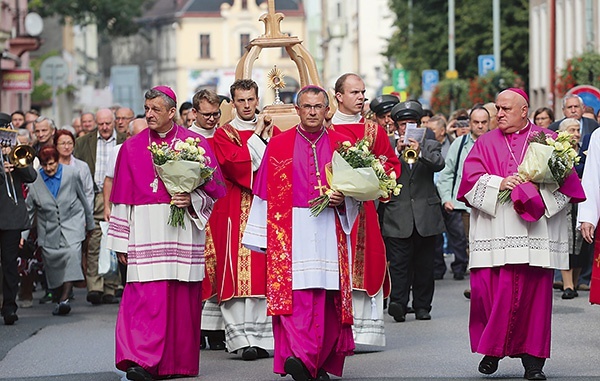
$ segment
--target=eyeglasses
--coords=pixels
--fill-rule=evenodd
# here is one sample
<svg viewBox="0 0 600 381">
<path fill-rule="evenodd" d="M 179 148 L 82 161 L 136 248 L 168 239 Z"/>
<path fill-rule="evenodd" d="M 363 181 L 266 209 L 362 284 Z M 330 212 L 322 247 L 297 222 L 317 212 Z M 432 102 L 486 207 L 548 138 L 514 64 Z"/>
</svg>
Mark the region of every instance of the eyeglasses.
<svg viewBox="0 0 600 381">
<path fill-rule="evenodd" d="M 320 111 L 326 108 L 327 107 L 323 104 L 309 105 L 311 104 L 305 104 L 298 106 L 302 109 L 306 111 L 310 111 L 314 109 L 316 111 Z"/>
<path fill-rule="evenodd" d="M 72 146 L 75 144 L 71 141 L 69 141 L 65 142 L 57 143 L 57 146 Z"/>
<path fill-rule="evenodd" d="M 211 117 L 215 119 L 219 118 L 221 116 L 221 112 L 219 110 L 218 112 L 212 113 L 198 113 L 201 115 L 206 119 L 210 119 Z"/>
</svg>

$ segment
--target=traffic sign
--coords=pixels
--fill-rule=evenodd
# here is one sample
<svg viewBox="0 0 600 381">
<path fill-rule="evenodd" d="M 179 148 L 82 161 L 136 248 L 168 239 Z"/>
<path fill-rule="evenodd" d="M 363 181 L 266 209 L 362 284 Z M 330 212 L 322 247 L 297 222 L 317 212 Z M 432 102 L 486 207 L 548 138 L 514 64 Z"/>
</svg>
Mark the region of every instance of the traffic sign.
<svg viewBox="0 0 600 381">
<path fill-rule="evenodd" d="M 480 76 L 484 76 L 490 71 L 495 71 L 496 68 L 495 59 L 493 55 L 479 55 L 478 58 L 478 75 Z"/>
<path fill-rule="evenodd" d="M 44 60 L 40 68 L 40 76 L 43 81 L 47 84 L 51 86 L 55 87 L 66 86 L 68 79 L 68 72 L 69 70 L 66 61 L 62 58 L 58 56 L 53 56 Z"/>
<path fill-rule="evenodd" d="M 422 90 L 425 91 L 433 91 L 435 87 L 439 82 L 439 72 L 436 70 L 423 70 L 422 73 Z"/>
<path fill-rule="evenodd" d="M 403 91 L 407 89 L 409 84 L 409 73 L 407 70 L 403 69 L 394 69 L 393 72 L 393 85 L 397 92 L 398 91 Z"/>
</svg>

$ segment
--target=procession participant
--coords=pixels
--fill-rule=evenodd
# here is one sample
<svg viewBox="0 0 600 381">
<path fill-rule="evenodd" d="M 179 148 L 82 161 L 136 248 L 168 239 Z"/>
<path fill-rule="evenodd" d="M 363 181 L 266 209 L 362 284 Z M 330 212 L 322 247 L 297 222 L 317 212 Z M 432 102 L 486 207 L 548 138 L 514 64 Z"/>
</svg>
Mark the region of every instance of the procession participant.
<svg viewBox="0 0 600 381">
<path fill-rule="evenodd" d="M 267 317 L 265 272 L 266 264 L 265 256 L 260 253 L 249 250 L 241 244 L 241 237 L 246 225 L 252 199 L 251 191 L 255 176 L 263 157 L 267 141 L 276 129 L 272 124 L 266 124 L 262 115 L 257 116 L 256 111 L 259 101 L 257 84 L 248 78 L 234 81 L 230 89 L 236 114 L 234 120 L 216 129 L 213 140 L 215 153 L 227 185 L 227 193 L 214 216 L 221 221 L 226 221 L 219 229 L 212 232 L 217 258 L 217 282 L 218 298 L 225 323 L 226 345 L 229 352 L 241 351 L 242 360 L 251 360 L 268 357 L 268 350 L 273 349 L 273 341 L 271 317 Z"/>
<path fill-rule="evenodd" d="M 520 357 L 525 370 L 524 378 L 531 380 L 545 380 L 543 365 L 550 354 L 552 301 L 553 297 L 552 285 L 554 269 L 568 269 L 568 229 L 566 215 L 568 202 L 581 202 L 585 197 L 577 175 L 574 170 L 560 188 L 552 192 L 547 186 L 525 182 L 516 174 L 528 148 L 530 137 L 540 131 L 549 135 L 553 132 L 534 125 L 528 121 L 529 100 L 526 93 L 521 89 L 512 88 L 501 91 L 496 100 L 498 128 L 480 136 L 471 150 L 464 164 L 464 171 L 457 198 L 471 207 L 470 234 L 470 269 L 471 295 L 469 329 L 472 352 L 484 354 L 478 368 L 481 373 L 492 374 L 497 370 L 499 361 L 505 357 Z M 514 190 L 528 194 L 527 204 L 516 206 L 511 202 L 503 203 L 498 200 L 499 191 Z"/>
<path fill-rule="evenodd" d="M 330 196 L 329 207 L 316 217 L 311 216 L 309 201 L 323 193 L 323 188 L 317 184 L 326 184 L 325 167 L 331 160 L 333 152 L 347 137 L 324 127 L 324 120 L 329 108 L 327 94 L 321 87 L 307 86 L 298 92 L 296 109 L 300 118 L 300 124 L 272 139 L 258 173 L 254 189 L 255 194 L 243 242 L 258 251 L 266 248 L 267 266 L 267 289 L 268 311 L 273 317 L 273 328 L 275 340 L 274 372 L 283 375 L 290 374 L 295 381 L 330 380 L 328 372 L 341 377 L 346 356 L 351 355 L 354 348 L 351 329 L 352 313 L 349 257 L 351 250 L 349 235 L 356 212 L 357 203 L 337 191 Z"/>
<path fill-rule="evenodd" d="M 202 137 L 198 145 L 204 149 L 208 165 L 215 168 L 212 178 L 190 193 L 179 193 L 171 196 L 156 171 L 148 146 L 153 143 L 173 145 L 190 137 L 195 138 L 199 136 L 174 123 L 177 110 L 175 93 L 168 86 L 158 86 L 146 92 L 144 105 L 148 128 L 126 141 L 120 150 L 116 165 L 111 200 L 113 204 L 108 235 L 108 247 L 116 252 L 120 261 L 128 266 L 127 281 L 116 323 L 116 367 L 126 372 L 128 380 L 143 381 L 176 375 L 197 376 L 199 369 L 200 333 L 202 279 L 204 275 L 204 229 L 216 199 L 224 195 L 223 179 L 209 144 Z M 184 216 L 185 228 L 168 225 L 171 204 L 187 210 Z"/>
<path fill-rule="evenodd" d="M 219 223 L 217 217 L 223 214 L 216 211 L 224 204 L 217 200 L 206 229 L 205 262 L 206 273 L 203 285 L 202 299 L 204 303 L 202 314 L 202 334 L 201 349 L 206 347 L 205 336 L 211 350 L 225 350 L 225 323 L 217 301 L 216 260 L 215 246 L 211 226 L 226 226 L 227 221 L 223 219 L 223 224 Z M 193 96 L 192 103 L 193 107 L 189 111 L 187 116 L 195 119 L 189 130 L 204 136 L 214 150 L 213 136 L 218 126 L 221 114 L 219 107 L 222 101 L 216 92 L 206 89 L 202 89 Z M 226 238 L 222 234 L 220 238 Z M 222 243 L 222 247 L 227 243 Z"/>
<path fill-rule="evenodd" d="M 363 205 L 352 232 L 353 262 L 353 273 L 354 337 L 357 344 L 385 346 L 385 338 L 383 314 L 383 300 L 389 290 L 389 280 L 387 276 L 387 270 L 385 246 L 381 233 L 374 201 L 366 201 Z M 377 157 L 384 157 L 384 166 L 386 173 L 395 172 L 396 178 L 400 177 L 400 163 L 385 131 L 382 126 L 362 118 L 361 113 L 364 101 L 365 84 L 357 74 L 348 73 L 343 75 L 336 81 L 335 92 L 338 108 L 332 119 L 332 129 L 350 137 L 355 141 L 366 138 L 373 154 Z M 383 112 L 393 105 L 393 99 L 377 100 L 374 108 Z M 384 282 L 388 285 L 384 292 Z"/>
<path fill-rule="evenodd" d="M 398 322 L 405 322 L 410 295 L 412 292 L 412 306 L 417 320 L 430 320 L 435 285 L 433 271 L 436 236 L 444 232 L 444 227 L 439 198 L 433 179 L 435 173 L 443 169 L 444 165 L 440 143 L 434 139 L 425 138 L 420 142 L 410 137 L 406 145 L 403 138 L 409 122 L 419 126 L 422 108 L 419 102 L 411 100 L 397 104 L 392 110 L 392 116 L 396 123 L 401 138 L 396 145 L 402 157 L 402 172 L 397 182 L 403 186 L 399 196 L 392 196 L 389 202 L 378 206 L 378 210 L 389 263 L 391 283 L 390 301 L 387 312 Z M 404 152 L 410 148 L 415 155 L 411 158 Z"/>
</svg>

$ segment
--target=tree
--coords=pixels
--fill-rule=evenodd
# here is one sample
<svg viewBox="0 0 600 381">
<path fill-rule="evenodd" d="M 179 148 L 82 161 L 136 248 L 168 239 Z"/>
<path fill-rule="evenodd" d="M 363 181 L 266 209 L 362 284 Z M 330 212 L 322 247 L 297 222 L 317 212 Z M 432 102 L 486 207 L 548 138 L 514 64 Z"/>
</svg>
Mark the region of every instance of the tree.
<svg viewBox="0 0 600 381">
<path fill-rule="evenodd" d="M 31 0 L 28 8 L 41 14 L 45 17 L 56 15 L 60 16 L 63 22 L 69 17 L 74 23 L 81 25 L 96 23 L 98 28 L 99 33 L 105 33 L 111 36 L 126 36 L 136 33 L 139 25 L 135 22 L 135 18 L 140 17 L 142 13 L 143 6 L 151 4 L 153 0 Z"/>
<path fill-rule="evenodd" d="M 404 68 L 411 72 L 411 83 L 408 91 L 414 96 L 420 93 L 420 85 L 421 71 L 427 69 L 435 69 L 443 73 L 448 69 L 448 19 L 448 7 L 447 0 L 412 0 L 412 9 L 409 9 L 408 0 L 390 0 L 390 8 L 396 14 L 397 20 L 395 24 L 398 29 L 390 40 L 386 55 L 394 59 Z M 456 68 L 461 78 L 474 78 L 478 73 L 477 56 L 483 54 L 493 54 L 493 46 L 492 1 L 463 0 L 456 2 L 455 19 L 455 56 Z M 529 49 L 528 0 L 502 0 L 501 15 L 501 66 L 516 73 L 527 81 L 528 77 L 528 53 Z"/>
<path fill-rule="evenodd" d="M 557 81 L 557 92 L 559 96 L 563 96 L 572 88 L 578 85 L 589 85 L 600 88 L 600 54 L 595 52 L 586 52 L 581 55 L 568 60 L 566 66 L 562 69 Z"/>
</svg>

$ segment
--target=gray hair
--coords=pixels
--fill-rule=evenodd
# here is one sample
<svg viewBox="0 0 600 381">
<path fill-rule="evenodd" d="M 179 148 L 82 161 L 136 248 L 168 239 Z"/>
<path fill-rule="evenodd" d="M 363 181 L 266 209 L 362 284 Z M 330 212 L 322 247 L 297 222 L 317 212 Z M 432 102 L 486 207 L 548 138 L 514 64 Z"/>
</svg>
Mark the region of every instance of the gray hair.
<svg viewBox="0 0 600 381">
<path fill-rule="evenodd" d="M 573 99 L 573 98 L 578 100 L 581 108 L 585 107 L 584 106 L 584 102 L 583 102 L 582 98 L 575 94 L 569 94 L 563 98 L 562 102 L 562 106 L 563 110 L 566 106 L 566 103 L 568 99 Z"/>
<path fill-rule="evenodd" d="M 25 128 L 19 128 L 17 131 L 17 136 L 23 136 L 27 138 L 27 141 L 29 145 L 32 141 L 32 138 L 30 132 Z"/>
<path fill-rule="evenodd" d="M 46 121 L 48 121 L 49 127 L 54 130 L 58 129 L 54 121 L 50 118 L 43 116 L 39 116 L 34 122 L 34 127 L 39 123 Z"/>
<path fill-rule="evenodd" d="M 558 129 L 558 131 L 566 131 L 569 126 L 574 125 L 580 126 L 580 121 L 574 118 L 567 118 L 560 122 Z"/>
<path fill-rule="evenodd" d="M 175 100 L 174 100 L 159 90 L 151 89 L 145 93 L 145 99 L 148 100 L 154 99 L 159 97 L 164 100 L 164 101 L 167 105 L 168 109 L 177 107 Z"/>
<path fill-rule="evenodd" d="M 297 93 L 296 100 L 296 106 L 300 106 L 299 102 L 302 95 L 306 93 L 318 94 L 322 94 L 324 95 L 325 103 L 325 107 L 329 107 L 329 98 L 327 92 L 322 88 L 318 86 L 314 85 L 308 85 L 303 88 Z"/>
</svg>

